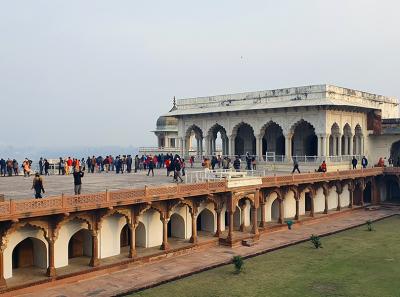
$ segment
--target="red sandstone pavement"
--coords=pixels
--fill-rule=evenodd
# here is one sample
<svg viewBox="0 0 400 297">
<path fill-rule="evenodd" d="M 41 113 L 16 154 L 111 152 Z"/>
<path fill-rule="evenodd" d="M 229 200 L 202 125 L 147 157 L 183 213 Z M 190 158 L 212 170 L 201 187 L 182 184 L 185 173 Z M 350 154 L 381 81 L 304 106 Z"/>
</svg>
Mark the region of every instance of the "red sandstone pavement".
<svg viewBox="0 0 400 297">
<path fill-rule="evenodd" d="M 232 248 L 220 246 L 195 251 L 154 262 L 129 267 L 125 269 L 86 279 L 82 275 L 82 280 L 78 282 L 57 284 L 49 288 L 34 288 L 35 292 L 21 295 L 11 292 L 3 295 L 8 296 L 74 297 L 76 296 L 112 296 L 137 289 L 151 286 L 205 269 L 211 266 L 215 266 L 230 262 L 233 255 L 249 256 L 262 253 L 266 251 L 306 240 L 313 234 L 323 235 L 353 227 L 365 223 L 368 219 L 375 220 L 399 213 L 397 210 L 383 209 L 368 211 L 362 209 L 343 213 L 338 216 L 327 217 L 317 220 L 311 220 L 301 225 L 294 225 L 293 230 L 282 230 L 271 233 L 262 234 L 258 243 L 250 247 L 239 246 Z"/>
</svg>

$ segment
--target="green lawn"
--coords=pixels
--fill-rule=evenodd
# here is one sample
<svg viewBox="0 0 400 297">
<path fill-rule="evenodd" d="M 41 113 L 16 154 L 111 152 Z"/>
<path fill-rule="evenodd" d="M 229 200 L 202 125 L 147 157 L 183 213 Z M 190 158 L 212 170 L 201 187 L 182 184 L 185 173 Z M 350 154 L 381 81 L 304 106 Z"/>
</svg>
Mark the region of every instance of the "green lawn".
<svg viewBox="0 0 400 297">
<path fill-rule="evenodd" d="M 365 226 L 320 239 L 324 248 L 318 250 L 312 247 L 311 243 L 307 242 L 246 260 L 244 266 L 244 272 L 238 275 L 233 273 L 233 264 L 218 268 L 131 295 L 136 296 L 178 297 L 183 296 L 308 296 L 369 296 L 373 297 L 400 296 L 400 215 L 373 224 L 374 231 L 369 232 Z"/>
</svg>

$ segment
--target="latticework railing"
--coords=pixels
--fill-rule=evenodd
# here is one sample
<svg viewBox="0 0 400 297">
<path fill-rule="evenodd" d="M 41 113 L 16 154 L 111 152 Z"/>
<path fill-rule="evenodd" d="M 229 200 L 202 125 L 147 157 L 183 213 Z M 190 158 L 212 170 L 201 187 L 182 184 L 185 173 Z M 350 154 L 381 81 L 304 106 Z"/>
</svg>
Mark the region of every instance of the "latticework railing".
<svg viewBox="0 0 400 297">
<path fill-rule="evenodd" d="M 102 208 L 107 208 L 122 205 L 126 205 L 178 198 L 198 196 L 210 193 L 218 193 L 227 192 L 227 180 L 218 180 L 199 183 L 170 185 L 157 187 L 147 187 L 140 189 L 132 189 L 112 191 L 80 195 L 66 195 L 56 196 L 40 199 L 16 200 L 11 200 L 0 202 L 0 221 L 54 214 Z M 279 186 L 336 180 L 351 179 L 379 175 L 384 173 L 393 174 L 400 174 L 400 168 L 393 167 L 389 168 L 376 167 L 367 169 L 338 171 L 322 173 L 308 173 L 273 176 L 268 176 L 262 177 L 262 185 L 257 186 L 264 188 Z"/>
</svg>

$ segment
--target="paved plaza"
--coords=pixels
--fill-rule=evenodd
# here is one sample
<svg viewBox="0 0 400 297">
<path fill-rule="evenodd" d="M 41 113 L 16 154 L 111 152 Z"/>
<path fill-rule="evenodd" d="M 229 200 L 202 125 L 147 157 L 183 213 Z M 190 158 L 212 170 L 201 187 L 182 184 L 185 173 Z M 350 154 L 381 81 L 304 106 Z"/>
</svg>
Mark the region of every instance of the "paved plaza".
<svg viewBox="0 0 400 297">
<path fill-rule="evenodd" d="M 399 209 L 382 209 L 371 211 L 361 209 L 343 213 L 338 216 L 331 216 L 309 221 L 301 225 L 294 225 L 293 230 L 284 230 L 262 234 L 258 243 L 250 247 L 239 246 L 234 248 L 219 246 L 186 253 L 182 255 L 138 266 L 133 265 L 125 269 L 90 278 L 85 278 L 77 282 L 60 282 L 54 286 L 46 289 L 39 287 L 31 288 L 32 292 L 25 291 L 7 293 L 3 296 L 39 296 L 48 297 L 63 296 L 67 297 L 84 296 L 111 296 L 139 289 L 153 286 L 160 283 L 195 273 L 213 267 L 229 263 L 233 255 L 251 256 L 270 251 L 280 247 L 289 245 L 306 240 L 313 234 L 323 235 L 332 233 L 362 224 L 367 220 L 375 220 L 399 213 Z"/>
<path fill-rule="evenodd" d="M 146 185 L 150 187 L 153 186 L 159 186 L 165 184 L 173 184 L 173 173 L 171 172 L 168 178 L 166 174 L 166 169 L 154 169 L 155 177 L 147 176 L 147 171 L 142 170 L 135 173 L 116 174 L 115 172 L 104 173 L 85 173 L 82 182 L 82 194 L 105 191 L 107 189 L 112 190 L 138 188 L 142 188 Z M 31 190 L 33 177 L 14 176 L 10 177 L 0 177 L 0 195 L 4 193 L 5 199 L 25 199 L 34 198 L 34 191 Z M 51 175 L 49 176 L 42 176 L 46 193 L 42 197 L 46 197 L 64 194 L 73 194 L 73 175 Z M 201 168 L 186 168 L 188 182 L 194 182 L 195 178 L 194 172 L 205 171 Z M 277 172 L 266 172 L 266 176 L 274 174 L 280 175 L 289 173 Z M 191 179 L 191 173 L 193 173 L 192 177 Z M 183 178 L 185 182 L 185 176 Z"/>
<path fill-rule="evenodd" d="M 147 171 L 142 170 L 135 173 L 116 174 L 115 172 L 104 173 L 85 173 L 82 187 L 82 193 L 93 193 L 107 190 L 112 190 L 134 188 L 143 188 L 145 185 L 150 186 L 158 186 L 162 184 L 173 184 L 172 178 L 173 174 L 172 172 L 168 178 L 166 175 L 166 169 L 154 169 L 155 177 L 147 176 Z M 4 194 L 6 199 L 21 199 L 34 198 L 34 192 L 31 190 L 33 177 L 14 176 L 10 177 L 0 177 L 0 194 Z M 65 194 L 73 194 L 73 175 L 51 175 L 49 176 L 43 176 L 44 186 L 46 192 L 43 197 Z M 201 170 L 198 168 L 192 170 Z"/>
</svg>

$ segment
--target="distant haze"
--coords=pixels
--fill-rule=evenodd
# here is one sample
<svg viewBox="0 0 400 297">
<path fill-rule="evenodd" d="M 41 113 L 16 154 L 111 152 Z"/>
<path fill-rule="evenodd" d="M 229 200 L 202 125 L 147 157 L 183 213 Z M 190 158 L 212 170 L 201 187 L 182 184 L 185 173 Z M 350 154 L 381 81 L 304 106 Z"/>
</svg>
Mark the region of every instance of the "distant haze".
<svg viewBox="0 0 400 297">
<path fill-rule="evenodd" d="M 121 147 L 153 145 L 157 142 L 152 131 L 158 116 L 171 109 L 173 96 L 182 98 L 326 83 L 392 96 L 400 97 L 399 81 L 400 65 L 400 1 L 347 0 L 325 1 L 318 0 L 266 1 L 82 1 L 26 0 L 22 1 L 1 1 L 0 13 L 0 155 L 11 145 L 17 148 L 38 148 L 100 147 L 112 146 Z"/>
</svg>

